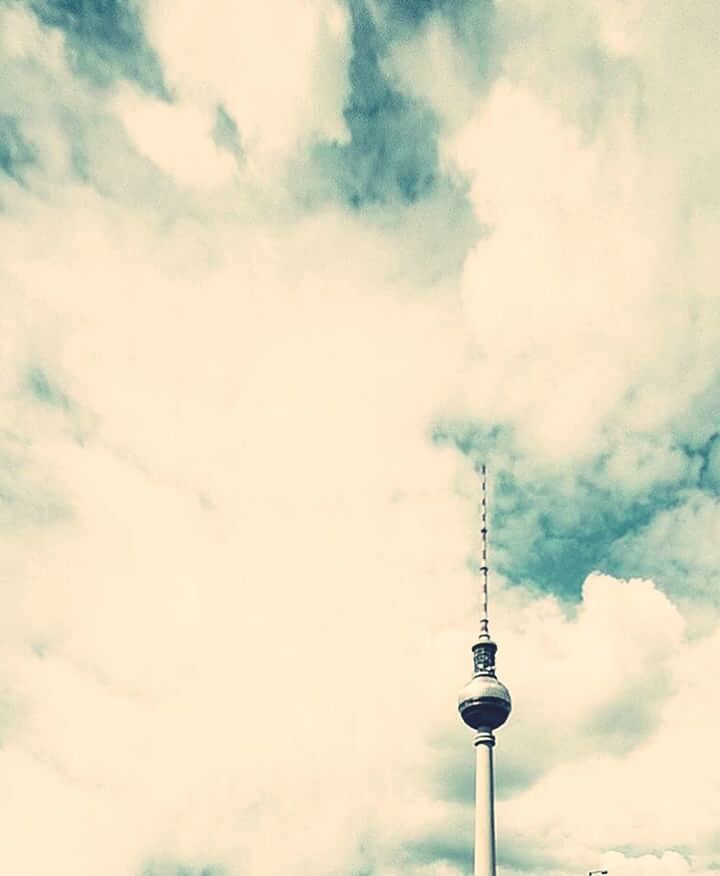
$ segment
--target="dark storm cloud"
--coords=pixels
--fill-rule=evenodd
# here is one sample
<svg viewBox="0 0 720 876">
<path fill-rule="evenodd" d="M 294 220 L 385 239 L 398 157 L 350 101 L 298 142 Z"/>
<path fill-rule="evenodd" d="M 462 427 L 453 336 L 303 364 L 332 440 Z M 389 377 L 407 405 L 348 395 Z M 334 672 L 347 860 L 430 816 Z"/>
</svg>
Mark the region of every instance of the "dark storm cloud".
<svg viewBox="0 0 720 876">
<path fill-rule="evenodd" d="M 157 57 L 146 41 L 137 4 L 128 0 L 32 0 L 31 7 L 43 25 L 61 29 L 66 37 L 68 54 L 72 64 L 79 73 L 102 85 L 106 85 L 118 78 L 133 80 L 154 93 L 166 95 L 161 66 Z"/>
<path fill-rule="evenodd" d="M 22 181 L 24 171 L 36 161 L 36 152 L 33 146 L 24 139 L 21 132 L 19 120 L 16 116 L 8 114 L 0 114 L 0 172 L 18 181 Z"/>
</svg>

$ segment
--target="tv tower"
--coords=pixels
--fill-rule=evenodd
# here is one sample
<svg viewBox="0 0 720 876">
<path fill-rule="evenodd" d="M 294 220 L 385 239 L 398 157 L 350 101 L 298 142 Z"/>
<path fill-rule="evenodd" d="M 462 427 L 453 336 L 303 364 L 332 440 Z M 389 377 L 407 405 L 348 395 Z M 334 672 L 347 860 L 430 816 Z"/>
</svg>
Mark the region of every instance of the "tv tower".
<svg viewBox="0 0 720 876">
<path fill-rule="evenodd" d="M 474 668 L 474 674 L 459 695 L 459 710 L 463 721 L 475 731 L 474 742 L 476 757 L 475 829 L 474 838 L 474 876 L 496 876 L 494 804 L 493 748 L 495 744 L 494 731 L 506 722 L 511 710 L 511 699 L 508 690 L 496 677 L 495 660 L 497 646 L 490 636 L 488 610 L 487 491 L 487 469 L 484 463 L 481 468 L 482 480 L 482 565 L 480 570 L 482 577 L 482 597 L 479 639 L 472 648 Z"/>
</svg>

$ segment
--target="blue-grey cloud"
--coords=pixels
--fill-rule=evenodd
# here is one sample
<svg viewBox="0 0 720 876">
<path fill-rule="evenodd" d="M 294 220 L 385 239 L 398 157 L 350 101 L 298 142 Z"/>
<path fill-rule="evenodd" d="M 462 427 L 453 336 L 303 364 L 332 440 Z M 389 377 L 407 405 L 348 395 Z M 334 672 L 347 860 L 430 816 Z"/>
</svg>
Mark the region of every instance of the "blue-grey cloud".
<svg viewBox="0 0 720 876">
<path fill-rule="evenodd" d="M 186 863 L 165 860 L 163 861 L 151 861 L 144 865 L 137 876 L 223 876 L 225 869 L 223 866 L 216 864 L 206 864 Z"/>
<path fill-rule="evenodd" d="M 704 489 L 716 494 L 720 493 L 720 433 L 714 431 L 707 440 L 703 442 L 697 450 L 702 460 L 699 479 L 700 486 Z"/>
<path fill-rule="evenodd" d="M 462 54 L 468 71 L 472 76 L 480 94 L 499 71 L 502 52 L 502 39 L 496 28 L 497 16 L 496 4 L 491 0 L 401 0 L 381 0 L 374 7 L 377 11 L 376 20 L 381 21 L 389 42 L 401 42 L 410 38 L 435 18 L 447 25 L 451 31 L 458 52 Z"/>
<path fill-rule="evenodd" d="M 651 735 L 659 724 L 662 716 L 661 708 L 665 704 L 671 685 L 664 668 L 649 678 L 642 679 L 641 683 L 630 685 L 609 702 L 602 704 L 588 719 L 583 729 L 586 739 L 600 749 L 618 755 L 625 754 Z"/>
<path fill-rule="evenodd" d="M 19 182 L 23 179 L 24 171 L 35 163 L 37 156 L 36 149 L 22 136 L 20 121 L 16 115 L 6 114 L 0 114 L 0 171 Z"/>
<path fill-rule="evenodd" d="M 680 465 L 676 473 L 666 473 L 660 468 L 648 482 L 634 488 L 630 482 L 622 482 L 609 472 L 610 457 L 604 452 L 584 460 L 551 467 L 530 463 L 523 453 L 513 449 L 513 434 L 505 429 L 458 422 L 437 425 L 433 438 L 439 443 L 452 443 L 476 465 L 488 457 L 495 465 L 492 516 L 493 564 L 512 582 L 532 585 L 575 601 L 586 576 L 597 568 L 623 578 L 652 575 L 673 594 L 694 589 L 699 597 L 711 591 L 687 568 L 675 567 L 662 549 L 655 563 L 641 545 L 647 541 L 645 534 L 653 530 L 654 521 L 683 506 L 690 490 L 701 488 L 714 493 L 710 463 L 713 439 L 697 448 L 680 441 L 671 449 Z"/>
<path fill-rule="evenodd" d="M 501 831 L 498 843 L 498 863 L 505 869 L 518 872 L 533 872 L 542 871 L 547 872 L 562 866 L 562 859 L 555 851 L 549 848 L 540 847 L 536 840 L 531 840 L 519 833 L 515 832 L 503 835 Z"/>
<path fill-rule="evenodd" d="M 226 150 L 232 154 L 239 162 L 242 158 L 244 153 L 240 133 L 236 121 L 222 105 L 217 107 L 215 125 L 212 132 L 213 139 L 217 146 Z"/>
<path fill-rule="evenodd" d="M 324 143 L 316 147 L 316 157 L 336 186 L 343 199 L 356 208 L 370 204 L 397 203 L 412 204 L 430 195 L 438 183 L 437 124 L 430 110 L 412 98 L 401 93 L 389 80 L 382 67 L 383 56 L 387 48 L 387 40 L 363 0 L 352 0 L 350 7 L 352 22 L 352 54 L 349 70 L 350 92 L 343 111 L 350 136 L 349 143 Z"/>
<path fill-rule="evenodd" d="M 410 27 L 417 28 L 433 13 L 445 10 L 457 10 L 467 5 L 463 0 L 458 1 L 454 0 L 385 0 L 378 5 L 384 10 L 388 18 L 396 20 Z"/>
<path fill-rule="evenodd" d="M 628 533 L 613 545 L 611 551 L 612 562 L 618 567 L 626 570 L 629 575 L 646 575 L 652 577 L 665 591 L 684 602 L 688 600 L 716 608 L 720 606 L 718 563 L 720 556 L 716 534 L 720 528 L 720 503 L 714 488 L 708 491 L 697 489 L 686 491 L 678 502 L 657 509 L 657 513 L 641 527 Z"/>
<path fill-rule="evenodd" d="M 429 834 L 418 840 L 408 843 L 404 850 L 404 857 L 408 864 L 426 866 L 443 862 L 457 865 L 467 872 L 471 870 L 472 858 L 472 842 L 470 830 L 463 833 L 453 833 L 449 832 L 435 835 Z"/>
<path fill-rule="evenodd" d="M 95 88 L 93 83 L 78 78 L 55 54 L 56 42 L 42 39 L 45 30 L 38 25 L 31 37 L 40 42 L 37 53 L 21 55 L 8 54 L 0 56 L 0 97 L 5 111 L 0 116 L 0 182 L 6 175 L 45 197 L 54 186 L 71 180 L 92 186 L 101 194 L 120 202 L 136 204 L 143 202 L 162 210 L 176 211 L 180 209 L 181 198 L 173 185 L 144 157 L 139 155 L 129 140 L 127 132 L 108 103 L 106 93 Z M 24 11 L 24 17 L 34 22 L 31 12 Z"/>
<path fill-rule="evenodd" d="M 11 532 L 29 526 L 43 526 L 66 520 L 71 514 L 71 506 L 64 490 L 58 488 L 45 471 L 35 463 L 34 456 L 30 441 L 19 433 L 5 429 L 0 434 L 0 530 Z"/>
<path fill-rule="evenodd" d="M 39 403 L 66 410 L 70 408 L 70 402 L 67 396 L 58 385 L 43 368 L 37 365 L 33 365 L 27 368 L 24 377 L 24 384 L 31 397 Z"/>
<path fill-rule="evenodd" d="M 153 92 L 163 95 L 167 93 L 159 60 L 146 41 L 137 4 L 127 0 L 32 0 L 31 7 L 45 26 L 59 28 L 65 34 L 69 59 L 79 73 L 105 86 L 117 78 L 131 79 Z"/>
<path fill-rule="evenodd" d="M 432 756 L 429 760 L 428 779 L 434 797 L 469 807 L 473 805 L 475 794 L 473 755 L 471 737 L 462 727 L 437 739 L 432 749 Z M 527 752 L 522 752 L 523 758 L 514 757 L 505 750 L 496 759 L 495 771 L 497 799 L 502 800 L 531 786 L 542 773 L 545 767 L 544 753 L 539 748 L 529 756 Z"/>
</svg>

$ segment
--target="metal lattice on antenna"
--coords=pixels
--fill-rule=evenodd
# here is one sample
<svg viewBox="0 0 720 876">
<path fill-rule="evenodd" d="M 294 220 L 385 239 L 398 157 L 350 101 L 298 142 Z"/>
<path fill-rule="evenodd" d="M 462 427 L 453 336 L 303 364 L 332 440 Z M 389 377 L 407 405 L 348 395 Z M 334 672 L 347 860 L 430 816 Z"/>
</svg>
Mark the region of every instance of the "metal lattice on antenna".
<svg viewBox="0 0 720 876">
<path fill-rule="evenodd" d="M 488 578 L 489 574 L 488 559 L 488 543 L 487 512 L 488 508 L 487 497 L 487 467 L 484 462 L 481 467 L 482 485 L 481 508 L 481 538 L 482 560 L 480 568 L 482 576 L 481 610 L 480 617 L 480 631 L 479 638 L 483 640 L 490 639 L 489 628 L 488 603 Z"/>
</svg>

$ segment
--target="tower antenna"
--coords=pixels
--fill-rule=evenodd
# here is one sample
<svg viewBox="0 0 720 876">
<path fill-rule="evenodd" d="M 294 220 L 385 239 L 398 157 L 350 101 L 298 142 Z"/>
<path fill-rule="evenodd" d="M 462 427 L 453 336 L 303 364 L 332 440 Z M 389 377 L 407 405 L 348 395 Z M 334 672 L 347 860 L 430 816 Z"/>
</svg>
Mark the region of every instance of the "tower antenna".
<svg viewBox="0 0 720 876">
<path fill-rule="evenodd" d="M 482 488 L 481 501 L 481 538 L 482 560 L 480 569 L 482 577 L 481 606 L 480 617 L 480 629 L 479 640 L 490 640 L 488 606 L 488 578 L 489 574 L 488 557 L 488 540 L 487 513 L 488 509 L 487 492 L 487 467 L 484 462 L 481 467 Z"/>
</svg>

